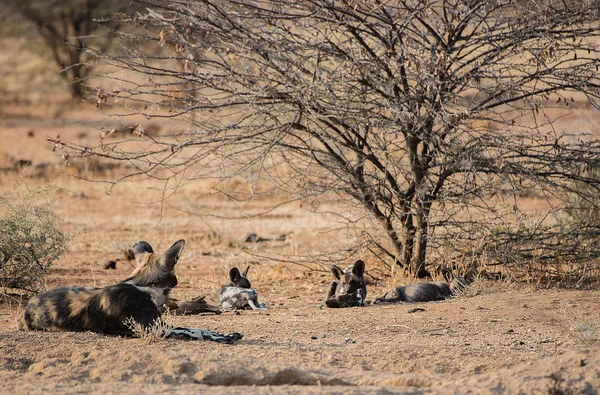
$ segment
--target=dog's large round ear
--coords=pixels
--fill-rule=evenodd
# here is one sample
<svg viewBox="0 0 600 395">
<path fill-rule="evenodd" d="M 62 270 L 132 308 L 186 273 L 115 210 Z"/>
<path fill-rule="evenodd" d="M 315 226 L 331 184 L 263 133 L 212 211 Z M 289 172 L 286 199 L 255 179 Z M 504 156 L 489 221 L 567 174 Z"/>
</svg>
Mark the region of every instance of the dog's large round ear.
<svg viewBox="0 0 600 395">
<path fill-rule="evenodd" d="M 443 268 L 441 268 L 440 271 L 443 277 L 446 282 L 450 282 L 452 281 L 454 277 L 452 271 L 449 269 L 445 267 Z"/>
<path fill-rule="evenodd" d="M 136 262 L 136 265 L 140 265 L 144 256 L 149 253 L 153 253 L 154 252 L 150 244 L 144 241 L 140 241 L 136 243 L 135 243 L 132 248 L 134 258 Z"/>
<path fill-rule="evenodd" d="M 365 268 L 365 264 L 362 260 L 358 260 L 354 263 L 352 272 L 358 277 L 362 277 L 364 274 Z"/>
<path fill-rule="evenodd" d="M 338 267 L 339 266 L 333 265 L 331 267 L 331 271 L 335 278 L 339 280 L 341 279 L 341 278 L 344 274 L 343 270 Z"/>
<path fill-rule="evenodd" d="M 154 252 L 150 244 L 144 241 L 140 241 L 136 243 L 132 247 L 134 254 L 152 253 Z"/>
<path fill-rule="evenodd" d="M 250 266 L 249 266 L 242 272 L 242 276 L 245 277 L 247 277 L 248 272 L 250 268 Z"/>
<path fill-rule="evenodd" d="M 182 239 L 173 244 L 164 254 L 164 264 L 169 270 L 173 269 L 173 268 L 178 261 L 185 244 L 185 241 Z"/>
<path fill-rule="evenodd" d="M 230 269 L 229 274 L 230 279 L 233 283 L 234 282 L 239 278 L 241 277 L 241 274 L 238 268 L 234 267 L 235 268 Z"/>
</svg>

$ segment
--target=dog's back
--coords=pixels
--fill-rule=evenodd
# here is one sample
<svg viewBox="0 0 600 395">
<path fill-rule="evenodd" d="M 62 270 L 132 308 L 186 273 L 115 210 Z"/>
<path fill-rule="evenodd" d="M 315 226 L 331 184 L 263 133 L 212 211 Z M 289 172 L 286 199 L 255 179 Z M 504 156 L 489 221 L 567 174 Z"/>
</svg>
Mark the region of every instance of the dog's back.
<svg viewBox="0 0 600 395">
<path fill-rule="evenodd" d="M 449 284 L 445 282 L 429 282 L 425 283 L 419 283 L 402 286 L 396 288 L 393 297 L 397 298 L 398 300 L 410 303 L 419 302 L 424 302 L 442 300 L 446 299 L 452 295 L 452 294 Z"/>
<path fill-rule="evenodd" d="M 440 282 L 426 282 L 410 284 L 405 286 L 400 286 L 395 288 L 390 298 L 377 298 L 374 303 L 391 303 L 404 302 L 408 303 L 425 302 L 444 300 L 456 295 L 465 290 L 468 285 L 466 281 L 463 277 L 456 276 L 450 283 L 444 281 Z"/>
<path fill-rule="evenodd" d="M 130 335 L 132 330 L 122 323 L 130 317 L 138 323 L 145 327 L 151 325 L 160 315 L 157 306 L 153 301 L 150 293 L 139 290 L 136 286 L 129 284 L 118 284 L 99 289 L 79 287 L 60 287 L 31 298 L 26 307 L 18 328 L 24 330 L 75 331 L 89 331 L 122 335 Z"/>
<path fill-rule="evenodd" d="M 240 272 L 238 268 L 232 268 L 229 273 L 231 282 L 220 287 L 217 291 L 217 296 L 220 302 L 222 308 L 226 309 L 241 310 L 245 309 L 262 310 L 264 309 L 258 301 L 258 296 L 256 291 L 251 288 L 251 283 L 246 277 L 250 267 L 249 265 L 243 272 Z"/>
<path fill-rule="evenodd" d="M 111 334 L 132 335 L 132 330 L 124 322 L 131 318 L 145 328 L 160 318 L 159 307 L 165 303 L 169 292 L 178 283 L 174 271 L 174 267 L 178 260 L 185 242 L 181 240 L 176 243 L 163 255 L 154 254 L 149 244 L 144 242 L 137 243 L 134 248 L 138 265 L 129 277 L 120 283 L 102 288 L 80 287 L 59 287 L 30 298 L 19 323 L 19 330 L 71 331 L 83 331 L 87 330 Z"/>
<path fill-rule="evenodd" d="M 257 292 L 253 289 L 230 286 L 228 287 L 222 287 L 219 294 L 219 298 L 222 308 L 226 309 L 241 310 L 248 309 L 259 310 L 263 309 L 258 302 Z"/>
</svg>

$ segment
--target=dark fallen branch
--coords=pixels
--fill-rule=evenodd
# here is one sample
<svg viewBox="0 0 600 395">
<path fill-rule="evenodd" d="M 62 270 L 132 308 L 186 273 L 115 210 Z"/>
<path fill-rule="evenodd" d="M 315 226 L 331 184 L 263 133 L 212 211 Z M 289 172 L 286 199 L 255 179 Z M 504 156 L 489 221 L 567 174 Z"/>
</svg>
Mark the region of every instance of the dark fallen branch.
<svg viewBox="0 0 600 395">
<path fill-rule="evenodd" d="M 170 299 L 167 303 L 165 308 L 163 312 L 168 310 L 170 314 L 177 315 L 193 315 L 205 313 L 222 314 L 219 308 L 215 306 L 208 304 L 205 300 L 205 296 L 199 296 L 187 301 L 180 303 L 174 299 Z"/>
</svg>

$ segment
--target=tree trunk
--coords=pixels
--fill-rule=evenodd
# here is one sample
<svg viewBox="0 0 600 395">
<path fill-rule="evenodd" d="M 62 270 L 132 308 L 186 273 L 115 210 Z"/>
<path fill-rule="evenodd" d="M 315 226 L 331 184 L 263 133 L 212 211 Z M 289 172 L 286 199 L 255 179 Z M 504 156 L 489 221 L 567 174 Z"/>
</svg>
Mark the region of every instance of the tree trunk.
<svg viewBox="0 0 600 395">
<path fill-rule="evenodd" d="M 427 223 L 428 212 L 426 204 L 423 200 L 422 190 L 423 181 L 425 174 L 424 164 L 419 157 L 418 147 L 421 141 L 420 139 L 412 135 L 408 135 L 406 139 L 406 144 L 410 157 L 411 167 L 414 179 L 416 194 L 416 200 L 412 200 L 413 206 L 416 206 L 415 218 L 416 224 L 416 229 L 411 229 L 412 245 L 412 253 L 411 260 L 409 265 L 411 273 L 419 278 L 427 277 L 429 274 L 425 268 L 428 230 Z M 410 226 L 413 227 L 411 217 Z"/>
<path fill-rule="evenodd" d="M 427 202 L 420 201 L 417 208 L 416 219 L 417 226 L 415 238 L 415 245 L 413 257 L 411 264 L 411 270 L 418 278 L 422 278 L 430 276 L 430 274 L 426 269 L 426 256 L 428 241 L 428 221 L 430 212 L 431 202 Z"/>
<path fill-rule="evenodd" d="M 72 99 L 80 99 L 84 97 L 84 94 L 85 90 L 81 83 L 76 81 L 73 81 L 69 83 L 69 88 L 71 95 Z"/>
<path fill-rule="evenodd" d="M 411 271 L 419 278 L 424 278 L 430 276 L 430 273 L 426 269 L 426 261 L 427 239 L 427 230 L 419 227 L 416 233 L 413 259 L 411 263 Z"/>
<path fill-rule="evenodd" d="M 83 65 L 75 64 L 66 71 L 67 75 L 67 79 L 69 83 L 69 87 L 72 98 L 77 99 L 83 98 L 86 90 L 86 88 L 83 84 L 86 76 L 86 72 Z"/>
<path fill-rule="evenodd" d="M 400 240 L 392 223 L 391 218 L 387 217 L 384 221 L 387 233 L 390 238 L 394 248 L 396 256 L 396 262 L 400 267 L 405 267 L 406 263 L 408 263 L 411 261 L 400 261 L 399 258 L 403 254 L 404 246 Z"/>
<path fill-rule="evenodd" d="M 412 218 L 412 214 L 410 213 L 405 214 L 403 219 L 402 224 L 404 231 L 404 242 L 402 247 L 402 251 L 401 260 L 398 264 L 404 267 L 410 267 L 412 261 L 414 245 L 415 235 L 415 230 Z"/>
</svg>

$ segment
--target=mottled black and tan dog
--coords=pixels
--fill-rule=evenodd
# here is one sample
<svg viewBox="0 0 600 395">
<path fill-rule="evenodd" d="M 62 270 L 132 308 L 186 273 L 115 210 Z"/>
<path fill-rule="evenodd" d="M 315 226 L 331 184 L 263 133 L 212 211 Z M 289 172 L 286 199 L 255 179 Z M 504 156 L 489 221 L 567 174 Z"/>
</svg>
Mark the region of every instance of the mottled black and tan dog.
<svg viewBox="0 0 600 395">
<path fill-rule="evenodd" d="M 349 266 L 344 270 L 335 265 L 332 266 L 331 271 L 336 279 L 331 284 L 325 302 L 326 306 L 332 308 L 338 308 L 362 306 L 365 304 L 365 300 L 367 293 L 365 276 L 364 278 L 365 265 L 362 260 L 357 260 L 354 264 Z"/>
<path fill-rule="evenodd" d="M 416 283 L 397 287 L 392 291 L 391 297 L 387 298 L 387 295 L 382 298 L 377 298 L 373 303 L 395 303 L 404 302 L 408 303 L 437 301 L 447 299 L 465 290 L 468 285 L 467 281 L 462 276 L 456 276 L 449 281 Z"/>
<path fill-rule="evenodd" d="M 174 269 L 185 244 L 184 240 L 179 240 L 162 255 L 154 253 L 151 246 L 143 240 L 135 244 L 133 250 L 138 265 L 128 278 L 117 284 L 102 288 L 82 287 L 60 287 L 33 297 L 29 300 L 19 324 L 19 330 L 74 331 L 90 331 L 116 335 L 133 336 L 135 331 L 125 322 L 132 320 L 143 328 L 148 328 L 160 322 L 161 318 L 160 309 L 167 300 L 170 290 L 178 284 Z M 192 339 L 206 339 L 230 343 L 242 337 L 238 334 L 223 335 L 205 330 L 189 328 L 167 328 L 164 337 L 180 337 Z"/>
<path fill-rule="evenodd" d="M 217 291 L 217 296 L 220 302 L 222 308 L 226 309 L 243 310 L 247 309 L 258 310 L 265 310 L 264 306 L 258 302 L 257 292 L 251 288 L 251 284 L 247 277 L 250 266 L 249 266 L 241 273 L 238 268 L 232 268 L 229 273 L 229 275 L 231 282 L 220 287 Z"/>
</svg>

